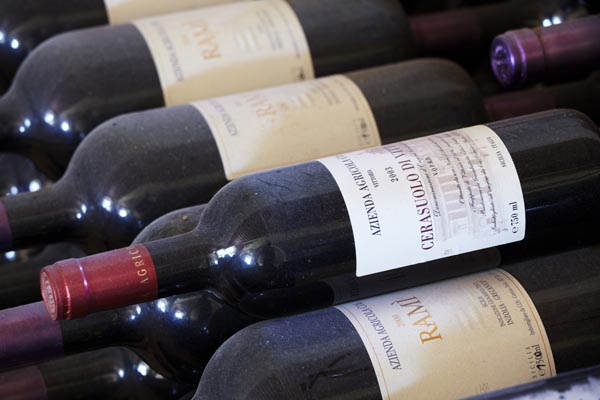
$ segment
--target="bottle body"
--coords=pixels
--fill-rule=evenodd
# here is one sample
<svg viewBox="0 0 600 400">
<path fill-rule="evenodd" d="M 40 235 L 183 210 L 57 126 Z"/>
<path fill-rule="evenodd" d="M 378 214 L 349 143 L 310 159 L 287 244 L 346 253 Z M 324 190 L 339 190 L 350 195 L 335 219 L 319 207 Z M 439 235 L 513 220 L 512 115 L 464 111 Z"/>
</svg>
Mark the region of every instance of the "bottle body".
<svg viewBox="0 0 600 400">
<path fill-rule="evenodd" d="M 446 317 L 424 305 L 403 310 L 390 299 L 404 299 L 427 290 L 432 291 L 428 302 L 454 299 L 455 292 L 442 290 L 469 276 L 385 295 L 388 313 L 395 315 L 398 325 L 383 322 L 389 315 L 372 314 L 369 308 L 362 308 L 370 323 L 362 324 L 365 330 L 374 331 L 372 341 L 366 341 L 356 322 L 338 307 L 256 324 L 241 331 L 225 343 L 210 361 L 195 398 L 265 399 L 286 397 L 291 399 L 312 397 L 319 398 L 368 399 L 381 397 L 385 394 L 391 398 L 400 398 L 411 392 L 411 398 L 428 398 L 434 390 L 441 390 L 440 398 L 458 397 L 499 388 L 491 383 L 481 386 L 473 383 L 484 369 L 492 378 L 511 375 L 513 370 L 525 365 L 525 371 L 513 384 L 540 378 L 531 376 L 523 343 L 510 337 L 511 323 L 499 324 L 472 323 L 474 309 L 480 308 L 494 317 L 490 305 L 509 304 L 511 295 L 505 296 L 499 288 L 503 283 L 481 280 L 491 284 L 479 294 L 481 298 L 492 287 L 494 300 L 480 304 L 477 296 L 470 298 L 472 309 L 457 310 L 448 323 L 440 321 Z M 588 248 L 516 264 L 505 269 L 525 289 L 514 298 L 529 296 L 544 326 L 558 372 L 597 364 L 600 354 L 597 347 L 600 316 L 594 306 L 581 299 L 598 299 L 598 248 Z M 386 388 L 393 386 L 393 381 L 384 386 L 375 374 L 382 368 L 392 370 L 394 365 L 400 365 L 397 380 L 411 379 L 412 384 L 386 393 Z M 465 347 L 453 348 L 451 334 L 453 324 L 466 334 L 492 328 Z M 502 347 L 504 352 L 516 351 L 520 355 L 504 363 L 496 363 L 498 339 L 491 339 L 494 331 L 503 336 Z M 419 339 L 418 330 L 430 331 L 433 325 L 438 329 L 439 343 L 446 342 L 432 353 L 425 349 L 434 342 L 418 342 L 432 337 L 423 334 Z M 394 345 L 388 353 L 384 352 L 379 367 L 371 355 L 370 346 L 376 349 L 389 338 Z M 397 341 L 393 335 L 406 330 L 416 335 L 416 340 Z M 447 361 L 451 370 L 446 374 L 429 374 L 437 365 L 441 369 Z M 249 365 L 264 365 L 261 369 L 249 374 L 239 374 Z M 378 299 L 374 298 L 351 304 L 372 307 Z M 490 361 L 474 364 L 464 362 L 471 356 Z M 580 302 L 575 315 L 569 316 L 563 312 Z M 566 272 L 563 265 L 571 265 L 577 259 L 577 268 Z M 549 371 L 550 365 L 545 361 L 537 371 Z M 460 389 L 460 381 L 465 377 L 470 384 Z M 478 277 L 491 274 L 487 272 L 473 275 Z M 534 313 L 528 311 L 529 318 L 535 319 Z M 510 321 L 522 324 L 527 331 L 526 322 Z M 438 386 L 431 388 L 430 379 Z M 241 359 L 233 354 L 245 354 Z M 532 337 L 524 343 L 536 341 Z"/>
<path fill-rule="evenodd" d="M 549 378 L 541 382 L 533 382 L 487 393 L 478 396 L 474 396 L 471 400 L 512 399 L 522 398 L 525 396 L 535 396 L 539 398 L 544 397 L 548 398 L 551 396 L 555 397 L 560 396 L 566 399 L 593 394 L 598 392 L 598 379 L 600 375 L 600 366 L 593 367 L 562 373 L 555 377 Z"/>
</svg>

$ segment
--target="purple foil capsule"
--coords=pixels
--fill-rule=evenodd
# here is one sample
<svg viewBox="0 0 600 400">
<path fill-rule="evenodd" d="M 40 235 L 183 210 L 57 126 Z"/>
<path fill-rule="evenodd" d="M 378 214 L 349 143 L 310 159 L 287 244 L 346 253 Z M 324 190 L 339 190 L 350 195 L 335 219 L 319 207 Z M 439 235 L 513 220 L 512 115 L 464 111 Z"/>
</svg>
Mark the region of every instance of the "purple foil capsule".
<svg viewBox="0 0 600 400">
<path fill-rule="evenodd" d="M 496 37 L 493 41 L 491 47 L 491 65 L 496 77 L 502 85 L 507 86 L 521 85 L 540 81 L 555 80 L 564 80 L 581 77 L 600 67 L 600 15 L 595 15 L 561 24 L 531 29 L 522 29 L 509 31 Z"/>
</svg>

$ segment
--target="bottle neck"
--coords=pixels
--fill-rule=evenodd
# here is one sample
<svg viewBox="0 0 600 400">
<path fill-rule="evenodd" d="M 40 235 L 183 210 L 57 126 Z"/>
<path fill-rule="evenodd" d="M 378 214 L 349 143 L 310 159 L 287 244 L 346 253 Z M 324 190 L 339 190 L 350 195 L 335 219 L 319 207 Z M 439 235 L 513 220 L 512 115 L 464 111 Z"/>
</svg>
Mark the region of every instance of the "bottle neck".
<svg viewBox="0 0 600 400">
<path fill-rule="evenodd" d="M 5 369 L 28 363 L 63 356 L 63 344 L 62 335 L 59 323 L 51 319 L 42 302 L 22 306 L 0 311 L 0 369 Z"/>
<path fill-rule="evenodd" d="M 27 154 L 30 148 L 28 144 L 28 134 L 33 126 L 35 121 L 30 115 L 29 108 L 23 99 L 23 96 L 19 96 L 14 84 L 9 91 L 0 98 L 0 148 L 4 151 L 12 151 Z"/>
<path fill-rule="evenodd" d="M 206 289 L 213 280 L 213 271 L 208 261 L 208 255 L 211 247 L 193 232 L 185 234 L 141 245 L 136 245 L 79 259 L 64 260 L 43 269 L 41 273 L 42 294 L 50 314 L 56 319 L 68 319 L 80 317 L 94 312 L 122 307 L 184 292 Z M 117 287 L 114 282 L 120 282 Z"/>
<path fill-rule="evenodd" d="M 139 343 L 144 341 L 143 332 L 138 331 L 135 318 L 130 318 L 135 313 L 133 309 L 127 308 L 99 312 L 85 317 L 70 321 L 59 321 L 60 327 L 64 354 L 77 354 L 93 350 L 100 349 L 112 346 L 126 346 L 133 343 Z"/>
<path fill-rule="evenodd" d="M 215 279 L 214 275 L 215 271 L 211 268 L 209 255 L 214 247 L 194 231 L 165 239 L 152 242 L 145 244 L 152 258 L 156 273 L 159 297 L 165 297 L 181 293 L 207 289 Z"/>
<path fill-rule="evenodd" d="M 77 191 L 72 189 L 66 184 L 61 182 L 36 192 L 20 194 L 16 196 L 9 196 L 0 198 L 0 250 L 8 250 L 52 243 L 76 236 L 76 231 L 80 229 L 82 213 L 80 202 L 77 198 Z"/>
<path fill-rule="evenodd" d="M 0 309 L 4 309 L 41 301 L 41 296 L 39 284 L 39 272 L 45 266 L 62 259 L 74 257 L 82 257 L 86 255 L 82 250 L 75 246 L 67 243 L 58 244 L 47 246 L 38 253 L 27 254 L 22 260 L 10 262 L 0 266 L 0 303 Z"/>
<path fill-rule="evenodd" d="M 600 100 L 600 85 L 596 82 L 600 81 L 600 74 L 595 74 L 589 79 L 583 81 L 558 85 L 547 86 L 539 88 L 505 93 L 484 98 L 484 102 L 488 116 L 490 120 L 500 120 L 556 108 L 572 108 L 583 112 L 598 123 L 600 116 L 597 105 Z"/>
<path fill-rule="evenodd" d="M 188 386 L 182 387 L 165 379 L 146 365 L 140 358 L 130 351 L 120 348 L 112 348 L 99 351 L 72 356 L 13 371 L 0 375 L 0 386 L 0 394 L 4 394 L 3 398 L 12 398 L 16 395 L 20 399 L 33 399 L 62 400 L 83 398 L 88 399 L 100 399 L 113 398 L 117 392 L 121 398 L 172 399 L 190 389 Z"/>
<path fill-rule="evenodd" d="M 42 373 L 37 365 L 30 367 L 18 369 L 0 374 L 0 398 L 7 399 L 31 400 L 48 399 L 48 395 L 47 386 Z"/>
<path fill-rule="evenodd" d="M 566 23 L 532 29 L 520 29 L 503 33 L 494 39 L 491 46 L 491 56 L 492 68 L 497 78 L 504 86 L 521 85 L 547 79 L 565 79 L 581 77 L 597 68 L 600 58 L 600 43 L 597 39 L 600 34 L 600 16 L 591 16 Z M 569 46 L 563 45 L 569 42 Z"/>
<path fill-rule="evenodd" d="M 17 79 L 6 94 L 0 100 L 0 150 L 7 151 L 21 154 L 31 159 L 36 165 L 38 169 L 51 179 L 58 180 L 64 172 L 72 155 L 84 136 L 82 132 L 74 128 L 75 122 L 61 119 L 60 110 L 52 110 L 48 108 L 48 101 L 39 97 L 36 93 L 29 90 L 22 89 Z"/>
</svg>

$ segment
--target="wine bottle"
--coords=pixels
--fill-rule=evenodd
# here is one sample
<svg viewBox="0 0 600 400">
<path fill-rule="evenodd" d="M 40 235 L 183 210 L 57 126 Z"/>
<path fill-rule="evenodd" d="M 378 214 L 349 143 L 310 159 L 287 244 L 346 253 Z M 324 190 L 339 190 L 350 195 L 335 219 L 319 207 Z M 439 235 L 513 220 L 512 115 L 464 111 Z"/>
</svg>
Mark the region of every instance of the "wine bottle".
<svg viewBox="0 0 600 400">
<path fill-rule="evenodd" d="M 8 223 L 0 223 L 0 249 L 16 248 L 61 240 L 77 241 L 89 254 L 130 244 L 135 235 L 148 223 L 171 210 L 204 203 L 230 179 L 250 172 L 376 145 L 382 142 L 389 143 L 426 133 L 485 122 L 485 111 L 477 89 L 464 70 L 448 61 L 424 60 L 407 62 L 273 88 L 123 116 L 106 122 L 97 128 L 78 149 L 65 176 L 52 187 L 34 194 L 0 200 Z"/>
<path fill-rule="evenodd" d="M 600 69 L 600 15 L 593 15 L 584 18 L 578 19 L 560 24 L 532 29 L 521 29 L 507 32 L 498 36 L 493 40 L 491 50 L 491 58 L 492 68 L 496 77 L 500 83 L 506 86 L 519 85 L 546 80 L 565 80 L 582 77 L 594 70 Z"/>
<path fill-rule="evenodd" d="M 82 251 L 79 247 L 69 243 L 57 243 L 42 248 L 38 251 L 27 250 L 25 255 L 19 253 L 14 257 L 22 259 L 6 263 L 0 266 L 0 310 L 21 305 L 39 301 L 42 299 L 39 287 L 39 274 L 41 269 L 47 265 L 64 259 L 73 257 L 77 258 L 86 256 L 86 253 Z"/>
<path fill-rule="evenodd" d="M 592 399 L 600 392 L 600 365 L 596 366 L 558 374 L 559 375 L 539 381 L 531 382 L 471 397 L 467 400 L 523 400 L 546 399 L 576 400 L 589 398 Z"/>
<path fill-rule="evenodd" d="M 600 363 L 600 309 L 596 306 L 600 300 L 600 248 L 592 247 L 526 261 L 495 269 L 287 318 L 257 323 L 237 333 L 217 351 L 207 366 L 194 399 L 328 399 L 453 399 L 553 376 L 557 373 Z"/>
<path fill-rule="evenodd" d="M 23 152 L 33 158 L 41 170 L 52 178 L 58 178 L 64 170 L 73 152 L 83 137 L 101 122 L 126 112 L 185 103 L 194 100 L 263 87 L 300 81 L 318 76 L 386 63 L 413 56 L 413 49 L 407 20 L 397 0 L 376 0 L 367 2 L 360 0 L 261 0 L 239 2 L 143 19 L 132 23 L 68 32 L 48 40 L 31 53 L 20 69 L 10 90 L 0 101 L 0 149 Z"/>
<path fill-rule="evenodd" d="M 560 84 L 540 86 L 527 90 L 514 91 L 487 97 L 483 100 L 489 120 L 497 120 L 509 118 L 527 113 L 532 113 L 555 108 L 572 108 L 585 113 L 589 117 L 597 124 L 600 124 L 600 107 L 596 106 L 600 103 L 600 72 L 594 72 L 586 80 Z"/>
<path fill-rule="evenodd" d="M 504 2 L 477 6 L 414 16 L 410 18 L 410 24 L 413 35 L 416 51 L 419 56 L 442 56 L 472 64 L 473 60 L 478 61 L 482 52 L 487 49 L 494 36 L 511 29 L 521 28 L 541 21 L 542 18 L 554 5 L 526 1 L 511 0 Z"/>
<path fill-rule="evenodd" d="M 109 24 L 118 24 L 144 17 L 191 9 L 209 5 L 230 2 L 234 0 L 187 0 L 155 1 L 131 0 L 122 1 L 116 0 L 86 0 L 66 1 L 48 0 L 42 1 L 28 0 L 24 1 L 14 0 L 4 0 L 0 5 L 0 78 L 9 82 L 12 80 L 20 65 L 30 52 L 45 40 L 57 34 L 68 31 L 98 25 Z"/>
<path fill-rule="evenodd" d="M 75 320 L 58 322 L 51 319 L 42 302 L 0 311 L 0 343 L 4 344 L 0 349 L 0 369 L 43 360 L 114 345 L 128 346 L 142 356 L 151 367 L 168 377 L 183 382 L 197 384 L 205 364 L 220 344 L 234 333 L 257 320 L 239 312 L 208 292 L 197 292 L 124 308 L 114 311 L 105 311 Z M 391 271 L 359 279 L 350 275 L 335 277 L 322 283 L 322 291 L 319 295 L 340 303 L 379 294 L 422 283 L 422 278 L 407 277 L 402 271 Z M 496 251 L 482 251 L 474 254 L 457 256 L 455 265 L 451 268 L 442 269 L 437 276 L 451 276 L 478 268 L 497 266 L 498 258 Z M 178 219 L 175 213 L 161 219 L 175 222 L 168 235 L 179 234 L 183 229 L 190 230 L 189 222 L 199 219 L 203 206 L 180 211 Z M 145 229 L 135 240 L 139 243 L 155 238 L 164 237 L 165 229 L 155 222 Z M 428 266 L 433 271 L 439 270 L 438 265 L 434 261 Z M 186 215 L 189 220 L 181 222 Z"/>
<path fill-rule="evenodd" d="M 124 348 L 110 348 L 59 359 L 33 366 L 6 372 L 0 374 L 0 397 L 5 400 L 58 400 L 97 399 L 132 400 L 137 399 L 160 400 L 177 399 L 189 390 L 190 386 L 169 381 L 153 370 L 134 353 Z"/>
<path fill-rule="evenodd" d="M 75 318 L 92 312 L 188 291 L 210 288 L 251 315 L 266 317 L 330 305 L 332 301 L 323 284 L 329 278 L 346 274 L 362 276 L 402 267 L 407 276 L 423 274 L 433 281 L 440 272 L 428 271 L 426 262 L 486 248 L 498 248 L 504 263 L 567 246 L 579 246 L 592 240 L 599 212 L 595 206 L 600 190 L 597 166 L 600 155 L 598 128 L 583 114 L 566 110 L 557 110 L 472 127 L 245 176 L 226 185 L 210 200 L 194 232 L 85 258 L 62 261 L 41 270 L 42 293 L 51 316 L 58 319 Z M 452 269 L 443 263 L 436 270 Z M 454 162 L 445 163 L 452 153 Z"/>
</svg>

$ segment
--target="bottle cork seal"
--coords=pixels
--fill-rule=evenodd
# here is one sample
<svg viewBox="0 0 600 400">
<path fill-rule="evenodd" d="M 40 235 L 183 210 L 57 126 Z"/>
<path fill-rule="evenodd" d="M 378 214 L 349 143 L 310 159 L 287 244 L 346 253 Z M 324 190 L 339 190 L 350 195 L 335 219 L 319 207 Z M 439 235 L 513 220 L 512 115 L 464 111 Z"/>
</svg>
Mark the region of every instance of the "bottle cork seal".
<svg viewBox="0 0 600 400">
<path fill-rule="evenodd" d="M 512 86 L 523 85 L 534 80 L 539 79 L 544 70 L 544 51 L 543 46 L 537 34 L 531 29 L 519 29 L 496 36 L 492 42 L 490 56 L 492 69 L 498 81 L 504 86 Z"/>
<path fill-rule="evenodd" d="M 52 318 L 60 320 L 78 318 L 90 313 L 148 301 L 155 299 L 157 295 L 157 280 L 153 262 L 148 250 L 142 244 L 115 250 L 87 257 L 60 261 L 43 269 L 40 275 L 40 285 L 45 304 Z"/>
</svg>

